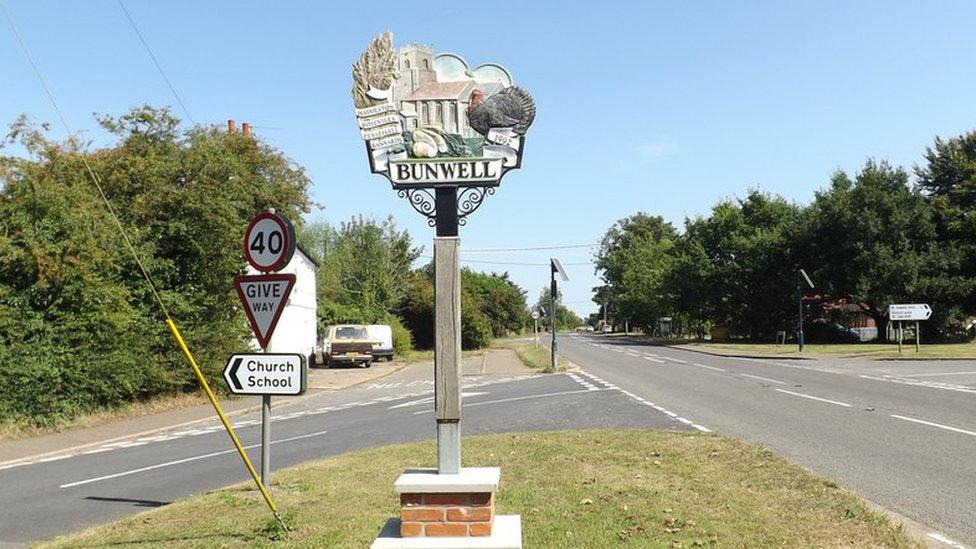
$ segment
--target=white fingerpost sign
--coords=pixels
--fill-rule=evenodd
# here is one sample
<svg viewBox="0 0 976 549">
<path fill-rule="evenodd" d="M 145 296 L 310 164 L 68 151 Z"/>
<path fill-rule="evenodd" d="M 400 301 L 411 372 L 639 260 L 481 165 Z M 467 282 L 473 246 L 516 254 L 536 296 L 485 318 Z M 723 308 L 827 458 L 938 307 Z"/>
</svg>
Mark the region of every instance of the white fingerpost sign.
<svg viewBox="0 0 976 549">
<path fill-rule="evenodd" d="M 273 395 L 296 396 L 304 393 L 307 386 L 307 376 L 306 363 L 300 354 L 235 354 L 230 357 L 223 371 L 223 375 L 232 393 L 243 395 Z"/>
<path fill-rule="evenodd" d="M 927 304 L 893 304 L 889 306 L 889 320 L 896 321 L 909 321 L 926 320 L 930 318 L 932 313 L 931 307 Z"/>
</svg>

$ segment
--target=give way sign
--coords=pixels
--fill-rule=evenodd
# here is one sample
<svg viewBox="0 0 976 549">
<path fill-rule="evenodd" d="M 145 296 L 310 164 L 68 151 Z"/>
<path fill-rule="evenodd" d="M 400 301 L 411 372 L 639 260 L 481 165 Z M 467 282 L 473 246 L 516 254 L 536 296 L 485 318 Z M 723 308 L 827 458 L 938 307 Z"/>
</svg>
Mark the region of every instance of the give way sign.
<svg viewBox="0 0 976 549">
<path fill-rule="evenodd" d="M 296 276 L 292 274 L 240 275 L 234 278 L 234 283 L 253 332 L 261 347 L 266 349 L 296 281 Z"/>
<path fill-rule="evenodd" d="M 904 321 L 927 320 L 932 315 L 932 308 L 927 304 L 893 304 L 889 306 L 889 320 L 896 321 Z"/>
</svg>

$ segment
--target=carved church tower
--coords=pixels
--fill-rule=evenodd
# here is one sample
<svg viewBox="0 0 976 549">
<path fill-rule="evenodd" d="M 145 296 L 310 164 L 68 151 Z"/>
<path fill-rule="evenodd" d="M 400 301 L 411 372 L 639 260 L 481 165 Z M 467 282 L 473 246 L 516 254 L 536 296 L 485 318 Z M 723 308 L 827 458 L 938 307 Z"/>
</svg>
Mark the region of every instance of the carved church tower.
<svg viewBox="0 0 976 549">
<path fill-rule="evenodd" d="M 438 81 L 434 70 L 432 53 L 429 47 L 422 45 L 412 44 L 402 47 L 398 55 L 398 69 L 400 76 L 396 82 L 394 99 L 398 109 L 403 99 L 425 84 Z"/>
</svg>

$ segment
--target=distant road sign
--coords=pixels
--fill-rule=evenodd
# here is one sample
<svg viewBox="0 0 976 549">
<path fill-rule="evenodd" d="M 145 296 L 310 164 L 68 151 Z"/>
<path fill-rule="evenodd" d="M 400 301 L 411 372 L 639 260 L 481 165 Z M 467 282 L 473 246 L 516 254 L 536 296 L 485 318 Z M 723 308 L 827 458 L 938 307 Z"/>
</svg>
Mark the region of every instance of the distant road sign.
<svg viewBox="0 0 976 549">
<path fill-rule="evenodd" d="M 539 311 L 535 310 L 534 309 L 531 313 L 531 317 L 533 320 L 537 320 L 540 318 L 540 314 Z"/>
<path fill-rule="evenodd" d="M 284 216 L 271 211 L 265 211 L 254 217 L 249 224 L 244 235 L 244 254 L 247 261 L 256 269 L 263 272 L 276 271 L 287 265 L 293 256 L 296 248 L 296 240 L 294 228 L 290 221 Z"/>
<path fill-rule="evenodd" d="M 232 393 L 246 395 L 280 395 L 295 396 L 305 392 L 307 385 L 306 364 L 302 356 L 297 354 L 235 354 L 229 358 L 223 372 L 224 377 Z"/>
<path fill-rule="evenodd" d="M 253 332 L 262 348 L 266 349 L 297 278 L 294 274 L 267 274 L 265 275 L 248 275 L 235 277 L 234 282 L 238 295 L 241 301 Z"/>
<path fill-rule="evenodd" d="M 925 320 L 929 319 L 932 313 L 931 307 L 927 304 L 891 304 L 888 310 L 889 316 L 889 320 L 894 321 L 908 321 Z"/>
</svg>

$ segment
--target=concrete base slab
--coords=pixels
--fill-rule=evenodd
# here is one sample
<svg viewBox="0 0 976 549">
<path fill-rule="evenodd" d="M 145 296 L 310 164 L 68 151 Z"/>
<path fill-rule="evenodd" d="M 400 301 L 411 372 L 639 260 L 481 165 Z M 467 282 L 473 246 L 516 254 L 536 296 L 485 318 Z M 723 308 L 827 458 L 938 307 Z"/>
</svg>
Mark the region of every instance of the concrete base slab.
<svg viewBox="0 0 976 549">
<path fill-rule="evenodd" d="M 491 536 L 487 537 L 413 537 L 403 538 L 399 536 L 401 522 L 399 518 L 392 518 L 386 523 L 377 539 L 371 544 L 371 549 L 522 549 L 521 520 L 520 515 L 495 515 Z"/>
</svg>

